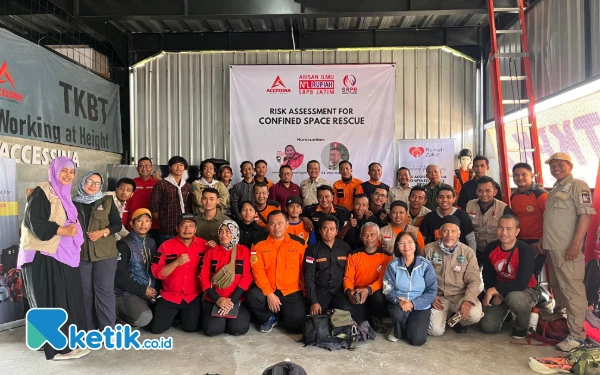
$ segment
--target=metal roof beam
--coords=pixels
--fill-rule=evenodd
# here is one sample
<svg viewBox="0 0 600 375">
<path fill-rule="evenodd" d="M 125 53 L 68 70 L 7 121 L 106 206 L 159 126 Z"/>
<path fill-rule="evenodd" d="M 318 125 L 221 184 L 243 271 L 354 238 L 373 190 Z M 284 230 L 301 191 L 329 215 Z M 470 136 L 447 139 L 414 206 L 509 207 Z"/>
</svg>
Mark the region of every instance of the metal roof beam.
<svg viewBox="0 0 600 375">
<path fill-rule="evenodd" d="M 79 12 L 78 16 L 83 19 L 104 20 L 191 20 L 195 19 L 294 18 L 378 17 L 385 16 L 444 16 L 478 14 L 487 14 L 487 0 L 481 0 L 327 0 L 204 0 L 200 1 L 178 0 L 102 0 L 78 0 Z M 508 6 L 515 0 L 494 0 L 498 7 Z"/>
</svg>

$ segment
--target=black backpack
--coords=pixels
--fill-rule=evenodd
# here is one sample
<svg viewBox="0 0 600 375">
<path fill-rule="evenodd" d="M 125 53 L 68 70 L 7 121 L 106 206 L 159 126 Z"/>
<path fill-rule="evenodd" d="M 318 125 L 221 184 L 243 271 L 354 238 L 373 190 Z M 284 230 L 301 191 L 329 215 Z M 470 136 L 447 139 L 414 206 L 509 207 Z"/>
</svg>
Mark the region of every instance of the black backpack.
<svg viewBox="0 0 600 375">
<path fill-rule="evenodd" d="M 331 338 L 331 332 L 329 318 L 327 315 L 317 315 L 313 316 L 306 316 L 303 329 L 302 340 L 305 346 L 311 345 L 315 346 L 319 344 L 323 341 L 327 339 Z"/>
<path fill-rule="evenodd" d="M 359 337 L 359 331 L 356 323 L 349 325 L 338 327 L 332 327 L 329 315 L 318 315 L 314 316 L 306 316 L 305 321 L 302 338 L 303 346 L 316 346 L 331 350 L 346 348 L 353 351 L 357 345 Z"/>
<path fill-rule="evenodd" d="M 300 366 L 292 362 L 286 361 L 278 363 L 264 370 L 263 375 L 307 375 L 306 371 Z"/>
</svg>

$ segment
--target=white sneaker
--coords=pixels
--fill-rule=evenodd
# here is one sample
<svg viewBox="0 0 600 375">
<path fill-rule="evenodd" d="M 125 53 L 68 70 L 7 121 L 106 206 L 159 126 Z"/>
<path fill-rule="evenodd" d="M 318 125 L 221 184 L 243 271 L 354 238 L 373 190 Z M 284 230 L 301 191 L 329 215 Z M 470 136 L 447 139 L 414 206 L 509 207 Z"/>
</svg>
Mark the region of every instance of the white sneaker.
<svg viewBox="0 0 600 375">
<path fill-rule="evenodd" d="M 561 342 L 557 344 L 557 349 L 562 350 L 560 351 L 568 352 L 574 349 L 580 348 L 581 347 L 585 347 L 586 343 L 582 340 L 571 335 L 570 335 Z"/>
<path fill-rule="evenodd" d="M 87 355 L 91 352 L 90 349 L 82 349 L 78 348 L 66 354 L 58 354 L 52 359 L 57 361 L 75 359 L 81 358 Z"/>
<path fill-rule="evenodd" d="M 399 339 L 395 336 L 394 329 L 393 327 L 391 331 L 387 336 L 387 340 L 393 342 L 397 342 L 398 340 Z"/>
</svg>

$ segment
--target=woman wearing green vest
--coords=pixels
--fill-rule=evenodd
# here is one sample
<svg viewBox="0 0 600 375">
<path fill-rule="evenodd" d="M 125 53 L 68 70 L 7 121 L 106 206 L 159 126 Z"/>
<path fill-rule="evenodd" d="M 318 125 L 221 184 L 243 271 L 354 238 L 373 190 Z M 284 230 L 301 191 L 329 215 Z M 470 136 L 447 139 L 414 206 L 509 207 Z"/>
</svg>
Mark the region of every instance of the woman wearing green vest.
<svg viewBox="0 0 600 375">
<path fill-rule="evenodd" d="M 98 329 L 102 331 L 106 326 L 114 328 L 116 317 L 116 299 L 114 291 L 114 282 L 117 265 L 117 249 L 114 234 L 121 230 L 122 222 L 118 209 L 114 204 L 111 196 L 103 196 L 101 189 L 103 183 L 103 179 L 100 173 L 92 171 L 85 174 L 79 184 L 78 193 L 73 199 L 84 235 L 84 240 L 81 251 L 80 271 L 84 297 L 87 326 L 88 330 Z M 97 319 L 97 325 L 94 319 L 94 314 Z"/>
</svg>

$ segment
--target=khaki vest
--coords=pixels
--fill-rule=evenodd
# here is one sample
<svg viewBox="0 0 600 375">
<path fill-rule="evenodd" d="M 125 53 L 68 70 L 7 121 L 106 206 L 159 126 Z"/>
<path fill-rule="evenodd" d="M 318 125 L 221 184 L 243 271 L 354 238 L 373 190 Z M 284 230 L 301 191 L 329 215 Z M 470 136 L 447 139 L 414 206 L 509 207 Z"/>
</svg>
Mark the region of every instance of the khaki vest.
<svg viewBox="0 0 600 375">
<path fill-rule="evenodd" d="M 21 226 L 21 231 L 20 248 L 24 250 L 28 250 L 43 251 L 48 253 L 55 254 L 57 250 L 61 237 L 60 235 L 56 235 L 47 241 L 42 241 L 35 236 L 23 223 Z M 37 185 L 39 187 L 43 190 L 50 204 L 50 214 L 48 221 L 57 223 L 59 225 L 63 227 L 67 219 L 66 213 L 63 207 L 60 199 L 53 190 L 49 182 L 44 182 Z"/>
<path fill-rule="evenodd" d="M 391 224 L 388 225 L 380 229 L 380 239 L 381 245 L 385 251 L 389 253 L 389 254 L 393 254 L 393 247 L 397 236 L 395 233 Z M 419 230 L 417 227 L 410 225 L 405 225 L 404 231 L 412 233 L 416 236 L 418 236 Z"/>
<path fill-rule="evenodd" d="M 478 251 L 484 251 L 486 246 L 491 242 L 498 240 L 497 233 L 498 220 L 503 216 L 504 211 L 507 205 L 503 202 L 495 199 L 493 204 L 487 211 L 484 216 L 481 212 L 478 199 L 468 201 L 466 211 L 469 215 L 473 223 Z"/>
<path fill-rule="evenodd" d="M 105 196 L 94 204 L 92 209 L 87 228 L 88 232 L 106 229 L 110 224 L 110 211 L 113 204 L 113 198 L 110 196 Z M 97 241 L 93 242 L 86 239 L 88 246 L 90 258 L 92 262 L 116 257 L 118 253 L 116 246 L 116 239 L 112 234 L 105 237 L 100 237 Z M 101 205 L 102 209 L 98 209 Z"/>
</svg>

